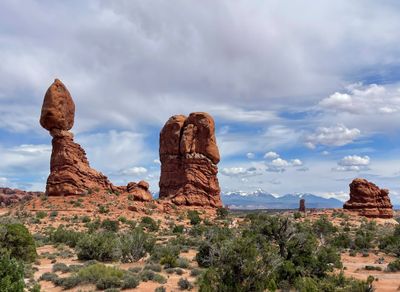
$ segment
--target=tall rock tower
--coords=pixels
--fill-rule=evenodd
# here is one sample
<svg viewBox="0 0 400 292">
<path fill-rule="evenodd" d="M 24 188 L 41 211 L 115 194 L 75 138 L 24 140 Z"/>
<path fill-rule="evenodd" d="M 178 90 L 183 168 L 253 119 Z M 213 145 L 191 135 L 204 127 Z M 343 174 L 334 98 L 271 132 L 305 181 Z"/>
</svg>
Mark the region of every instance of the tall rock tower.
<svg viewBox="0 0 400 292">
<path fill-rule="evenodd" d="M 217 165 L 220 158 L 215 136 L 215 126 L 213 118 L 209 114 L 202 112 L 190 113 L 189 117 L 178 115 L 172 116 L 165 124 L 160 133 L 160 145 L 159 152 L 161 164 L 161 175 L 159 184 L 160 190 L 159 199 L 169 199 L 174 203 L 178 205 L 201 206 L 221 207 L 220 189 L 217 177 L 218 169 Z"/>
</svg>

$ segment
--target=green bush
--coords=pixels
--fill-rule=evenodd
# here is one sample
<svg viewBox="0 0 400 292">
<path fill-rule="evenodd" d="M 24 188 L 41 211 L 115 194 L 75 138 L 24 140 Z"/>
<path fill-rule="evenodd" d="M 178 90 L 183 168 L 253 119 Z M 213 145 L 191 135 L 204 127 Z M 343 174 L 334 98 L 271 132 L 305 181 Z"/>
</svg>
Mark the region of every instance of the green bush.
<svg viewBox="0 0 400 292">
<path fill-rule="evenodd" d="M 182 225 L 175 225 L 172 231 L 173 233 L 177 233 L 182 234 L 184 230 L 184 226 Z"/>
<path fill-rule="evenodd" d="M 36 218 L 41 219 L 45 218 L 47 216 L 47 212 L 43 211 L 40 211 L 36 212 Z"/>
<path fill-rule="evenodd" d="M 17 223 L 12 223 L 10 224 L 0 224 L 0 253 L 9 253 L 10 257 L 13 257 L 19 260 L 28 262 L 32 262 L 37 258 L 36 247 L 35 242 L 32 236 L 24 225 Z"/>
<path fill-rule="evenodd" d="M 70 272 L 70 268 L 65 264 L 63 263 L 57 263 L 53 265 L 52 270 L 55 274 L 55 272 L 60 272 L 65 273 Z"/>
<path fill-rule="evenodd" d="M 216 214 L 217 212 L 217 217 L 220 219 L 224 219 L 228 216 L 229 212 L 227 208 L 221 207 L 219 209 L 218 207 Z"/>
<path fill-rule="evenodd" d="M 144 257 L 146 253 L 152 251 L 155 241 L 155 239 L 151 236 L 139 229 L 134 229 L 136 230 L 120 235 L 120 241 L 119 246 L 121 253 L 121 258 L 122 262 L 135 262 Z"/>
<path fill-rule="evenodd" d="M 179 285 L 180 289 L 185 290 L 190 290 L 194 287 L 193 286 L 186 278 L 180 278 L 178 282 L 178 287 Z"/>
<path fill-rule="evenodd" d="M 82 237 L 84 233 L 74 231 L 72 230 L 65 229 L 65 227 L 60 225 L 57 229 L 50 234 L 50 240 L 55 243 L 63 243 L 67 245 L 72 248 L 75 247 L 78 242 Z"/>
<path fill-rule="evenodd" d="M 114 267 L 110 267 L 103 264 L 95 264 L 83 268 L 79 270 L 76 276 L 82 283 L 88 283 L 95 284 L 97 289 L 103 290 L 108 288 L 112 288 L 121 287 L 123 284 L 123 279 L 127 273 L 120 269 Z"/>
<path fill-rule="evenodd" d="M 103 232 L 104 233 L 88 234 L 83 234 L 81 239 L 77 242 L 76 249 L 78 259 L 83 260 L 90 260 L 107 261 L 111 261 L 116 260 L 120 258 L 120 251 L 118 247 L 118 243 L 117 239 L 113 233 Z"/>
<path fill-rule="evenodd" d="M 388 264 L 387 269 L 390 272 L 395 272 L 400 271 L 400 259 L 396 259 L 398 260 L 393 261 Z"/>
<path fill-rule="evenodd" d="M 112 220 L 108 219 L 105 219 L 101 224 L 101 228 L 105 229 L 105 230 L 113 232 L 117 232 L 119 228 L 119 221 Z"/>
<path fill-rule="evenodd" d="M 6 254 L 0 255 L 0 291 L 9 292 L 23 292 L 25 287 L 24 280 L 24 272 L 23 265 L 14 258 L 10 258 L 10 256 Z"/>
<path fill-rule="evenodd" d="M 141 222 L 149 231 L 157 231 L 159 228 L 159 226 L 155 220 L 150 217 L 146 216 L 144 217 L 142 217 Z"/>
<path fill-rule="evenodd" d="M 140 282 L 137 276 L 131 275 L 126 275 L 123 279 L 123 283 L 121 288 L 124 289 L 131 289 L 136 288 L 139 284 Z"/>
<path fill-rule="evenodd" d="M 198 211 L 194 210 L 190 210 L 187 212 L 187 216 L 190 221 L 191 226 L 192 225 L 196 225 L 200 223 L 201 221 L 201 219 L 199 215 Z"/>
</svg>

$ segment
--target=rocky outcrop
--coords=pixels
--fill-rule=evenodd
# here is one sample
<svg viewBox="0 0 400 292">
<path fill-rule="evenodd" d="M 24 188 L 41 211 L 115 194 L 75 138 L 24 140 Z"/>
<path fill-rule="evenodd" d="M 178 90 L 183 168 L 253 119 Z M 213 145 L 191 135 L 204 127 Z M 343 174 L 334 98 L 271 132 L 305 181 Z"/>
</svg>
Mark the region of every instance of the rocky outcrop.
<svg viewBox="0 0 400 292">
<path fill-rule="evenodd" d="M 386 189 L 381 189 L 374 184 L 365 179 L 357 178 L 352 181 L 350 185 L 350 199 L 345 203 L 343 207 L 344 209 L 353 210 L 357 211 L 360 215 L 372 218 L 393 218 L 393 207 L 390 201 L 389 195 L 389 191 Z"/>
<path fill-rule="evenodd" d="M 305 212 L 306 210 L 305 203 L 305 199 L 303 198 L 301 198 L 299 202 L 299 212 Z"/>
<path fill-rule="evenodd" d="M 222 206 L 220 195 L 220 190 L 217 176 L 218 170 L 217 165 L 220 158 L 215 136 L 215 126 L 213 118 L 208 113 L 196 112 L 186 117 L 182 115 L 177 115 L 170 118 L 163 127 L 160 133 L 160 146 L 159 150 L 161 165 L 161 173 L 159 185 L 160 188 L 159 199 L 168 199 L 177 205 L 204 206 L 218 207 Z"/>
<path fill-rule="evenodd" d="M 105 175 L 90 167 L 85 151 L 80 145 L 74 142 L 73 135 L 70 131 L 74 123 L 75 107 L 73 100 L 65 85 L 57 78 L 47 91 L 45 95 L 41 114 L 40 123 L 43 128 L 47 129 L 52 137 L 52 150 L 50 166 L 50 174 L 47 180 L 46 191 L 46 195 L 50 196 L 75 195 L 79 195 L 90 194 L 94 192 L 108 192 L 112 191 L 125 192 L 131 192 L 143 201 L 147 201 L 153 199 L 147 187 L 139 186 L 135 188 L 130 187 L 117 187 L 112 184 Z"/>
<path fill-rule="evenodd" d="M 0 188 L 0 206 L 8 206 L 16 203 L 29 201 L 30 200 L 35 197 L 38 197 L 44 193 L 40 192 L 31 192 L 23 191 L 18 189 L 4 188 Z"/>
</svg>

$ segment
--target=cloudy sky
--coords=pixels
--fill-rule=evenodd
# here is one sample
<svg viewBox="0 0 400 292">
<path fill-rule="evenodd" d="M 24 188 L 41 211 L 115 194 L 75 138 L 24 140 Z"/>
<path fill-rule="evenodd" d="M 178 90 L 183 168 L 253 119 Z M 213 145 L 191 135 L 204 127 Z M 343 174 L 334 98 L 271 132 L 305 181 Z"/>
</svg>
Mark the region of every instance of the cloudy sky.
<svg viewBox="0 0 400 292">
<path fill-rule="evenodd" d="M 356 177 L 364 177 L 390 190 L 393 202 L 400 202 L 400 5 L 397 1 L 354 0 L 318 1 L 211 1 L 57 1 L 3 0 L 0 4 L 0 185 L 43 191 L 49 168 L 51 135 L 38 124 L 44 92 L 57 76 L 69 87 L 77 107 L 74 131 L 76 139 L 85 149 L 92 166 L 106 174 L 117 184 L 144 179 L 150 181 L 152 191 L 158 191 L 158 138 L 160 129 L 170 116 L 204 110 L 214 115 L 221 156 L 219 179 L 223 191 L 253 191 L 260 188 L 277 195 L 305 192 L 346 200 L 350 181 Z"/>
</svg>

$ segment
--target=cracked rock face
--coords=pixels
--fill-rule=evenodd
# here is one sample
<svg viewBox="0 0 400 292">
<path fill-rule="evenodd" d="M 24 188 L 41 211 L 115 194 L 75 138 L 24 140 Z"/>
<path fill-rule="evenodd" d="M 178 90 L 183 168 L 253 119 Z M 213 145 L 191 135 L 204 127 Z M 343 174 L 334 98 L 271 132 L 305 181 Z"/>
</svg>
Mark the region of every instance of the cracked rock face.
<svg viewBox="0 0 400 292">
<path fill-rule="evenodd" d="M 381 189 L 374 184 L 364 179 L 358 178 L 355 178 L 350 185 L 350 199 L 344 204 L 343 208 L 346 209 L 358 211 L 360 215 L 372 218 L 393 218 L 393 207 L 390 200 L 389 195 L 389 191 L 386 189 Z"/>
<path fill-rule="evenodd" d="M 179 205 L 220 207 L 222 204 L 220 197 L 220 190 L 217 175 L 218 171 L 217 164 L 220 158 L 215 136 L 215 126 L 213 118 L 208 113 L 197 112 L 191 114 L 187 117 L 180 115 L 173 116 L 165 124 L 160 133 L 160 146 L 159 151 L 161 164 L 160 189 L 160 199 L 169 199 L 174 203 Z"/>
<path fill-rule="evenodd" d="M 47 180 L 46 189 L 46 195 L 51 196 L 83 195 L 95 192 L 102 192 L 117 191 L 123 193 L 132 193 L 135 199 L 143 201 L 148 201 L 152 200 L 151 194 L 148 190 L 148 186 L 147 182 L 133 183 L 125 187 L 118 187 L 113 185 L 106 176 L 91 167 L 85 153 L 84 149 L 78 144 L 74 142 L 73 135 L 70 131 L 74 123 L 75 106 L 71 96 L 68 90 L 60 80 L 56 79 L 47 91 L 44 100 L 40 120 L 42 127 L 48 130 L 53 138 L 52 141 L 52 151 L 50 165 L 50 174 Z"/>
</svg>

